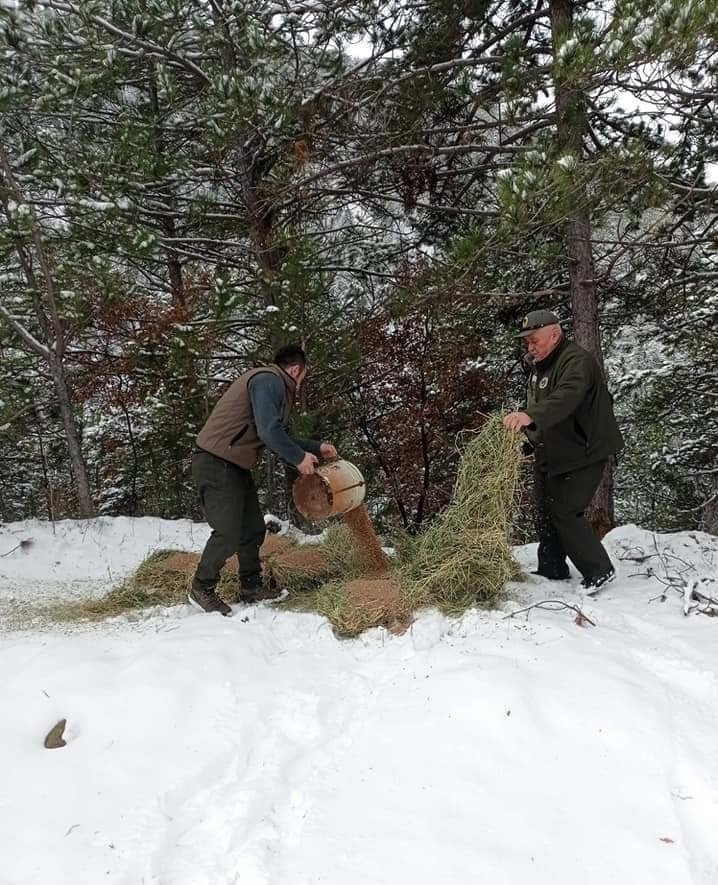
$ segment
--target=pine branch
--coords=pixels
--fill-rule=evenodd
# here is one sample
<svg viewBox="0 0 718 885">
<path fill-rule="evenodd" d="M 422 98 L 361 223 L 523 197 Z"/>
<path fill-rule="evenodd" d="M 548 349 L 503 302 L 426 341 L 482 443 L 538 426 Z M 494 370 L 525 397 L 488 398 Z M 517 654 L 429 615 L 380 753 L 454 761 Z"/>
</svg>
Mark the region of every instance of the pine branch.
<svg viewBox="0 0 718 885">
<path fill-rule="evenodd" d="M 287 186 L 284 191 L 300 189 L 316 181 L 338 172 L 357 167 L 373 161 L 387 157 L 401 156 L 407 154 L 425 154 L 430 156 L 462 154 L 477 152 L 483 152 L 489 154 L 507 154 L 512 155 L 527 152 L 533 148 L 526 146 L 513 146 L 502 144 L 493 145 L 481 144 L 471 144 L 440 147 L 430 145 L 423 143 L 417 143 L 385 148 L 326 167 L 316 173 Z"/>
<path fill-rule="evenodd" d="M 155 43 L 143 39 L 122 29 L 98 15 L 92 14 L 87 18 L 107 32 L 123 39 L 147 53 L 164 58 L 185 69 L 199 79 L 206 85 L 211 83 L 210 77 L 191 60 Z M 84 16 L 80 5 L 59 0 L 38 0 L 38 5 L 63 12 L 70 12 L 80 17 Z"/>
</svg>

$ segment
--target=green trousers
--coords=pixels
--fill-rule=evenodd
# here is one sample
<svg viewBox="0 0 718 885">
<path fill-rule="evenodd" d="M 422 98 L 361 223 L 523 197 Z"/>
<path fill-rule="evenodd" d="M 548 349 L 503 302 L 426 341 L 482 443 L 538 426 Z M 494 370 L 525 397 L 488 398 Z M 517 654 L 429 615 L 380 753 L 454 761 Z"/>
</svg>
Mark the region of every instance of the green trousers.
<svg viewBox="0 0 718 885">
<path fill-rule="evenodd" d="M 568 473 L 552 477 L 537 470 L 534 485 L 536 512 L 536 523 L 539 539 L 539 572 L 549 577 L 568 577 L 567 556 L 586 579 L 605 573 L 610 569 L 611 563 L 607 553 L 584 514 L 602 478 L 606 462 L 602 461 Z"/>
<path fill-rule="evenodd" d="M 200 451 L 195 453 L 192 464 L 192 476 L 207 520 L 212 530 L 199 562 L 193 581 L 194 586 L 204 590 L 213 589 L 218 583 L 220 572 L 227 559 L 236 553 L 239 560 L 240 585 L 247 588 L 257 587 L 261 578 L 261 568 L 259 550 L 265 536 L 265 524 L 258 500 L 256 488 L 251 472 L 206 452 Z"/>
</svg>

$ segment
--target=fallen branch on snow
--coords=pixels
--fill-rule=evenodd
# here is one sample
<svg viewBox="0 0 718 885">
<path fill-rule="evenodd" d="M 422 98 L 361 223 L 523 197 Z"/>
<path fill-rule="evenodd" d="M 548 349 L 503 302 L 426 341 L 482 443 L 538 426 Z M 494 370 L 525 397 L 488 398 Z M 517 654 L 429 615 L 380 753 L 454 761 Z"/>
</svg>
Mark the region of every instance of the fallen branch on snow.
<svg viewBox="0 0 718 885">
<path fill-rule="evenodd" d="M 0 557 L 4 557 L 9 555 L 18 549 L 26 549 L 32 545 L 33 541 L 31 538 L 22 540 L 12 548 L 4 553 L 0 554 Z"/>
<path fill-rule="evenodd" d="M 686 582 L 683 595 L 684 605 L 684 615 L 688 615 L 691 611 L 695 610 L 699 613 L 714 617 L 718 615 L 718 600 L 699 591 L 698 586 L 702 584 L 708 584 L 710 579 L 702 578 L 694 578 Z"/>
<path fill-rule="evenodd" d="M 713 576 L 702 576 L 698 573 L 695 565 L 672 552 L 659 550 L 657 535 L 653 534 L 655 552 L 647 554 L 640 548 L 631 548 L 624 553 L 636 551 L 638 555 L 625 555 L 619 559 L 642 563 L 657 557 L 665 574 L 659 574 L 655 568 L 649 565 L 645 572 L 628 576 L 654 578 L 666 588 L 663 592 L 652 598 L 648 602 L 667 600 L 667 590 L 673 591 L 681 597 L 684 617 L 693 612 L 713 617 L 718 616 L 718 599 L 697 588 L 706 588 L 717 583 Z"/>
<path fill-rule="evenodd" d="M 559 611 L 565 609 L 573 610 L 576 614 L 575 623 L 580 626 L 584 626 L 589 623 L 592 627 L 597 625 L 576 606 L 568 603 L 562 600 L 545 600 L 533 604 L 505 615 L 504 619 L 511 618 L 523 613 L 527 613 L 533 609 L 541 609 L 549 611 Z"/>
</svg>

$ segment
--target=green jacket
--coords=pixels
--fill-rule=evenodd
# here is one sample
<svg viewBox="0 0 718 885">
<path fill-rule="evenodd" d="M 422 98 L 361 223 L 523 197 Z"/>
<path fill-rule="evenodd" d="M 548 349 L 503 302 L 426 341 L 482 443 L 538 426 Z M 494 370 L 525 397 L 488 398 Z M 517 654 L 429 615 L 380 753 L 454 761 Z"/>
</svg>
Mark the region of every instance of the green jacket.
<svg viewBox="0 0 718 885">
<path fill-rule="evenodd" d="M 549 475 L 560 475 L 609 458 L 623 447 L 623 440 L 613 412 L 612 398 L 607 388 L 600 368 L 594 357 L 582 348 L 564 338 L 553 352 L 544 360 L 535 364 L 528 382 L 526 411 L 536 425 L 527 431 L 527 437 L 534 446 L 538 468 Z"/>
</svg>

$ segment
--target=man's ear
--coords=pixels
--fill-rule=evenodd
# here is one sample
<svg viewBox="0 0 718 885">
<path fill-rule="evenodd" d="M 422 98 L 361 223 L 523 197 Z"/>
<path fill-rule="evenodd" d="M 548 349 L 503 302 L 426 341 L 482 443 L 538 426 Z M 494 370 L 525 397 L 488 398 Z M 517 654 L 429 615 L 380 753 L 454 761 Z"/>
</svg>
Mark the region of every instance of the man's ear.
<svg viewBox="0 0 718 885">
<path fill-rule="evenodd" d="M 302 371 L 302 367 L 297 364 L 293 365 L 290 365 L 285 371 L 296 381 L 299 377 Z"/>
</svg>

